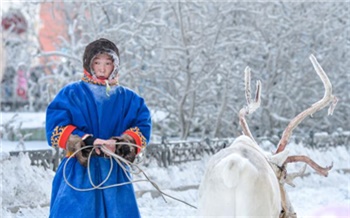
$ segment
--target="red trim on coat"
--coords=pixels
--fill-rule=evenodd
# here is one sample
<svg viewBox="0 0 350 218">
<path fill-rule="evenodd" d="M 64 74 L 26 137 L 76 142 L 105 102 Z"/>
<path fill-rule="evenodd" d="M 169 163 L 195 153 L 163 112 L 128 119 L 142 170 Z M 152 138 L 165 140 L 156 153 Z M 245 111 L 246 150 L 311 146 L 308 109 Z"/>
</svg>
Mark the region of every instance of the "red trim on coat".
<svg viewBox="0 0 350 218">
<path fill-rule="evenodd" d="M 126 130 L 123 134 L 126 134 L 130 136 L 134 139 L 136 145 L 139 145 L 137 146 L 137 150 L 136 154 L 137 154 L 141 151 L 142 143 L 140 136 L 136 133 L 130 130 Z"/>
<path fill-rule="evenodd" d="M 66 144 L 68 139 L 71 134 L 76 128 L 76 126 L 71 125 L 67 125 L 64 129 L 60 137 L 58 144 L 60 148 L 66 149 Z"/>
</svg>

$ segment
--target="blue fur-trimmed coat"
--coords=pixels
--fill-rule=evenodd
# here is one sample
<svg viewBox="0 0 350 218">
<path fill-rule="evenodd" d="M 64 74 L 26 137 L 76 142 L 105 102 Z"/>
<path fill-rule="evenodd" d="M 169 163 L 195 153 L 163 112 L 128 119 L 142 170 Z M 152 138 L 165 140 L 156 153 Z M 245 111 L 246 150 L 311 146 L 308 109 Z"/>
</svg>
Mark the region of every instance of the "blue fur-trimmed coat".
<svg viewBox="0 0 350 218">
<path fill-rule="evenodd" d="M 65 149 L 67 140 L 71 133 L 82 137 L 86 134 L 91 134 L 97 138 L 106 139 L 124 134 L 128 134 L 134 138 L 136 144 L 145 147 L 149 141 L 151 132 L 151 115 L 143 99 L 130 89 L 114 84 L 107 90 L 105 84 L 94 81 L 85 73 L 83 80 L 69 84 L 61 90 L 47 108 L 46 117 L 46 132 L 49 145 Z M 140 217 L 133 186 L 131 184 L 111 188 L 86 191 L 76 191 L 69 186 L 64 179 L 64 173 L 71 184 L 78 188 L 91 188 L 87 168 L 81 165 L 74 157 L 69 159 L 65 157 L 58 168 L 53 183 L 50 210 L 50 217 L 80 217 L 84 218 L 89 217 L 99 218 L 116 217 Z M 96 186 L 106 179 L 111 167 L 112 167 L 111 175 L 102 187 L 129 181 L 127 176 L 114 159 L 112 166 L 109 158 L 93 156 L 90 162 L 90 169 L 92 180 Z"/>
</svg>

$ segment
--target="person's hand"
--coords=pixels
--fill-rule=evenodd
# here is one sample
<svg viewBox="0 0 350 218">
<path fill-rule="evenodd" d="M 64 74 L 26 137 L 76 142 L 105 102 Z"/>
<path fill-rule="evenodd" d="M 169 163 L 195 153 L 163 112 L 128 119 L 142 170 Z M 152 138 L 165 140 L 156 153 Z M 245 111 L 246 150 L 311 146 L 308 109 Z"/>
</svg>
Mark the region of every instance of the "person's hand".
<svg viewBox="0 0 350 218">
<path fill-rule="evenodd" d="M 112 137 L 113 141 L 114 139 L 116 143 L 116 148 L 115 153 L 120 156 L 127 160 L 127 161 L 134 162 L 134 161 L 136 157 L 136 147 L 130 144 L 135 144 L 135 142 L 133 138 L 130 136 L 125 134 L 119 137 Z"/>
<path fill-rule="evenodd" d="M 66 150 L 71 153 L 73 154 L 73 153 L 77 152 L 75 155 L 80 164 L 86 167 L 87 165 L 87 156 L 82 154 L 84 153 L 80 149 L 85 146 L 85 144 L 81 138 L 77 135 L 75 135 L 71 134 L 68 139 L 66 145 Z"/>
<path fill-rule="evenodd" d="M 104 146 L 104 148 L 105 148 L 112 152 L 113 153 L 115 153 L 116 149 L 116 141 L 112 139 L 105 140 L 97 138 L 94 142 L 93 144 L 95 148 L 95 153 L 96 151 L 97 155 L 101 155 L 101 150 L 100 146 Z M 108 154 L 105 155 L 109 156 Z"/>
</svg>

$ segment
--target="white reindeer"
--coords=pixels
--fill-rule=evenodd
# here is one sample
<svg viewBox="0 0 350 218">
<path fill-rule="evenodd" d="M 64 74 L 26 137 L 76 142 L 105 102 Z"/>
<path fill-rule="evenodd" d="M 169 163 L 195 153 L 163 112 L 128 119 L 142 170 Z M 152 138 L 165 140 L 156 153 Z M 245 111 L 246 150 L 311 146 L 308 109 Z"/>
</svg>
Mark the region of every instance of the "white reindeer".
<svg viewBox="0 0 350 218">
<path fill-rule="evenodd" d="M 239 113 L 240 124 L 243 130 L 243 135 L 238 137 L 231 145 L 212 156 L 208 163 L 207 168 L 199 189 L 199 198 L 198 211 L 200 216 L 210 216 L 217 217 L 221 216 L 236 217 L 297 217 L 291 204 L 284 188 L 285 183 L 294 186 L 293 179 L 304 174 L 306 166 L 299 172 L 291 174 L 287 174 L 286 167 L 287 163 L 294 162 L 304 162 L 311 166 L 314 170 L 324 176 L 327 176 L 332 166 L 322 168 L 307 156 L 288 156 L 288 152 L 285 148 L 293 130 L 304 118 L 325 107 L 331 103 L 329 114 L 332 114 L 334 108 L 337 102 L 337 98 L 332 95 L 332 86 L 327 76 L 313 55 L 311 55 L 310 59 L 325 88 L 325 93 L 323 98 L 298 115 L 292 120 L 284 131 L 275 154 L 268 155 L 258 146 L 253 137 L 245 120 L 245 116 L 255 111 L 260 105 L 260 100 L 261 84 L 259 80 L 257 84 L 255 101 L 251 103 L 250 90 L 250 69 L 247 67 L 245 71 L 245 79 L 247 106 L 241 109 Z"/>
</svg>

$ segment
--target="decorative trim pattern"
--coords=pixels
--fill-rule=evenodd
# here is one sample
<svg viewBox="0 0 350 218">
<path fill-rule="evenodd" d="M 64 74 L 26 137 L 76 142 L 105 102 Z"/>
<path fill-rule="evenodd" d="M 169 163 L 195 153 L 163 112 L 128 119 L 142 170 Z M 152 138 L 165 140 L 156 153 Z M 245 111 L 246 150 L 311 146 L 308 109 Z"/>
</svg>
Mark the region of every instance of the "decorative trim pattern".
<svg viewBox="0 0 350 218">
<path fill-rule="evenodd" d="M 51 146 L 56 148 L 59 147 L 59 140 L 62 133 L 63 133 L 64 127 L 56 126 L 51 135 Z"/>
<path fill-rule="evenodd" d="M 142 149 L 145 147 L 146 147 L 147 143 L 146 139 L 143 135 L 139 128 L 137 127 L 132 127 L 134 128 L 130 128 L 123 133 L 126 134 L 127 134 L 133 137 L 135 141 L 136 144 L 140 146 L 142 147 L 137 149 L 137 153 Z"/>
<path fill-rule="evenodd" d="M 83 76 L 81 80 L 85 82 L 97 85 L 106 86 L 106 82 L 103 80 L 102 80 L 95 78 L 89 74 L 85 69 L 84 72 Z M 112 79 L 114 80 L 109 80 L 109 84 L 110 86 L 114 86 L 119 84 L 117 79 Z"/>
<path fill-rule="evenodd" d="M 72 125 L 68 125 L 66 126 L 56 126 L 52 133 L 51 138 L 51 146 L 55 147 L 55 148 L 59 147 L 63 149 L 66 149 L 66 143 L 70 134 L 71 134 L 76 127 Z"/>
</svg>

